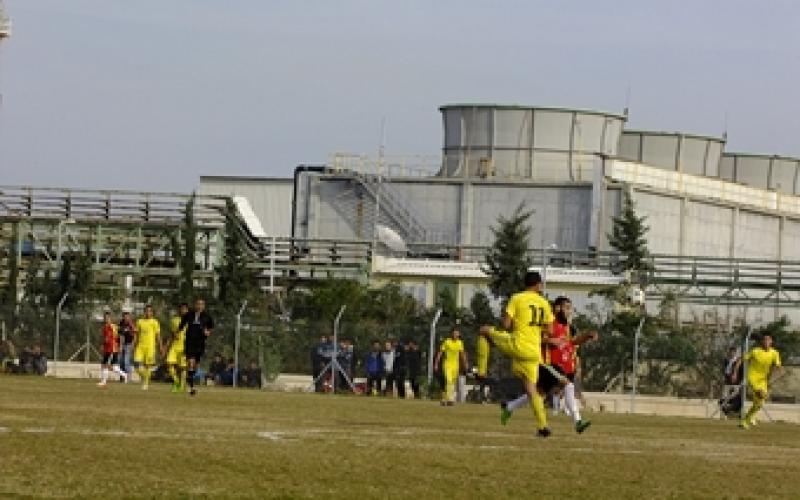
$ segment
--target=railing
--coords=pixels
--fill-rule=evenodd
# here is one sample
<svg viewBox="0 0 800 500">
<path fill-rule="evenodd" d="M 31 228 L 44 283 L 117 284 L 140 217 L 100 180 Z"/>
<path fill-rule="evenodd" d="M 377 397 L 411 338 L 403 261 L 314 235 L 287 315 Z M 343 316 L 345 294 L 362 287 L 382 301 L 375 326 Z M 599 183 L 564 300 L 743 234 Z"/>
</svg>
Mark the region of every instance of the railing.
<svg viewBox="0 0 800 500">
<path fill-rule="evenodd" d="M 335 171 L 351 171 L 369 175 L 380 175 L 387 178 L 420 178 L 437 176 L 441 168 L 441 157 L 433 155 L 390 155 L 379 157 L 346 153 L 333 153 L 328 166 Z"/>
<path fill-rule="evenodd" d="M 74 219 L 78 221 L 107 221 L 145 223 L 182 223 L 185 217 L 186 204 L 193 196 L 180 193 L 159 193 L 118 190 L 94 190 L 0 186 L 0 217 L 59 220 L 60 219 Z M 194 197 L 193 215 L 196 223 L 201 226 L 218 226 L 224 222 L 225 197 L 218 196 L 198 195 Z"/>
</svg>

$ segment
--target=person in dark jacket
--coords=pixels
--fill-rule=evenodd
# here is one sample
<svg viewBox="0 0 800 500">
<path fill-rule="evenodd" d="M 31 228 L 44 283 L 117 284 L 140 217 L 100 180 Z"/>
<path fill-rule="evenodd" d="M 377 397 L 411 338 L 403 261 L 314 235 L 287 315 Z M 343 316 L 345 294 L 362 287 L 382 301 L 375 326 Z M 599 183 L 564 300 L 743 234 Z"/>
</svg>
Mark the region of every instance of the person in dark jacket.
<svg viewBox="0 0 800 500">
<path fill-rule="evenodd" d="M 408 378 L 410 382 L 411 388 L 415 399 L 420 399 L 419 382 L 419 378 L 421 374 L 421 368 L 422 358 L 418 343 L 413 340 L 409 340 L 407 344 L 408 348 L 404 355 Z"/>
<path fill-rule="evenodd" d="M 368 396 L 381 394 L 381 382 L 384 368 L 380 341 L 373 341 L 371 350 L 366 354 L 364 365 L 367 377 L 367 386 L 366 395 Z"/>
<path fill-rule="evenodd" d="M 323 355 L 327 351 L 329 342 L 327 335 L 322 335 L 320 338 L 318 343 L 311 348 L 311 356 L 312 376 L 315 383 L 315 392 L 323 392 L 323 382 L 322 377 L 320 377 L 322 370 L 325 365 Z"/>
</svg>

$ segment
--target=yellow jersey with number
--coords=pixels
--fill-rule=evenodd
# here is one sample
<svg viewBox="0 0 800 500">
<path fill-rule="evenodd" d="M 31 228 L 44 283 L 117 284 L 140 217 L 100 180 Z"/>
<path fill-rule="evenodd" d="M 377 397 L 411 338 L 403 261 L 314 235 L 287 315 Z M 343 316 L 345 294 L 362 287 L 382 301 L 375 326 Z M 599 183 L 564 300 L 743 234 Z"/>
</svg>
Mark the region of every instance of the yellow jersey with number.
<svg viewBox="0 0 800 500">
<path fill-rule="evenodd" d="M 537 292 L 528 290 L 512 295 L 506 307 L 505 313 L 512 321 L 512 334 L 517 350 L 529 359 L 541 359 L 542 328 L 547 326 L 554 321 L 554 316 L 549 302 Z"/>
</svg>

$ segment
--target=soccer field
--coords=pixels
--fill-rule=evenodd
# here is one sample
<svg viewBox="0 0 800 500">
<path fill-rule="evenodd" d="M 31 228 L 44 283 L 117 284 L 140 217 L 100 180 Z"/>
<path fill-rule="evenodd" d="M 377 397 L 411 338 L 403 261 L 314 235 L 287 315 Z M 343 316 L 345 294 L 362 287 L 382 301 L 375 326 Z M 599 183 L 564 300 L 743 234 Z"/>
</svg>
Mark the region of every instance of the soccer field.
<svg viewBox="0 0 800 500">
<path fill-rule="evenodd" d="M 546 440 L 536 438 L 529 408 L 517 413 L 506 428 L 499 425 L 497 406 L 465 405 L 444 409 L 433 402 L 203 388 L 196 398 L 170 393 L 168 386 L 157 385 L 146 393 L 137 385 L 114 384 L 102 390 L 87 380 L 56 380 L 48 378 L 0 376 L 0 497 L 35 496 L 127 498 L 172 497 L 391 498 L 538 498 L 542 497 L 645 498 L 795 497 L 800 496 L 800 427 L 788 424 L 763 424 L 751 431 L 739 430 L 734 422 L 589 413 L 594 425 L 583 435 L 575 435 L 564 416 L 552 419 L 553 436 Z"/>
</svg>

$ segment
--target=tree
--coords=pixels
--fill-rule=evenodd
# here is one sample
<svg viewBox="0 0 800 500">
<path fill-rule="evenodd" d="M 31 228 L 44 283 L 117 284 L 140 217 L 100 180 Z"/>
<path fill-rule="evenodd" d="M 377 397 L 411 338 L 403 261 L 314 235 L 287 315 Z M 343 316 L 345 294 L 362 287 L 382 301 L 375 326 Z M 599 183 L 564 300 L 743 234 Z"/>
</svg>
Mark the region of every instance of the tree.
<svg viewBox="0 0 800 500">
<path fill-rule="evenodd" d="M 650 230 L 645 224 L 646 217 L 640 217 L 636 215 L 635 204 L 629 192 L 624 191 L 622 210 L 619 215 L 613 218 L 613 224 L 612 233 L 608 235 L 609 245 L 625 257 L 622 270 L 644 271 L 649 269 L 649 264 L 646 260 L 649 254 L 647 247 L 646 233 Z"/>
<path fill-rule="evenodd" d="M 237 219 L 236 207 L 231 199 L 226 199 L 226 217 L 224 241 L 224 252 L 222 265 L 219 272 L 219 300 L 223 308 L 232 312 L 237 311 L 243 302 L 256 288 L 255 274 L 247 267 L 247 247 Z"/>
<path fill-rule="evenodd" d="M 195 197 L 193 193 L 185 205 L 184 224 L 182 233 L 183 245 L 183 249 L 180 248 L 180 243 L 175 237 L 173 240 L 173 250 L 179 262 L 180 270 L 180 274 L 178 287 L 179 301 L 189 301 L 194 295 L 194 276 L 196 244 L 196 236 L 197 232 L 194 217 L 194 211 Z"/>
<path fill-rule="evenodd" d="M 491 228 L 495 240 L 486 256 L 486 265 L 483 271 L 489 275 L 489 287 L 494 297 L 506 299 L 520 290 L 524 281 L 524 276 L 532 264 L 532 260 L 528 253 L 528 242 L 531 231 L 528 221 L 533 212 L 525 210 L 524 204 L 520 204 L 509 219 L 502 216 L 498 219 L 498 226 Z"/>
</svg>

